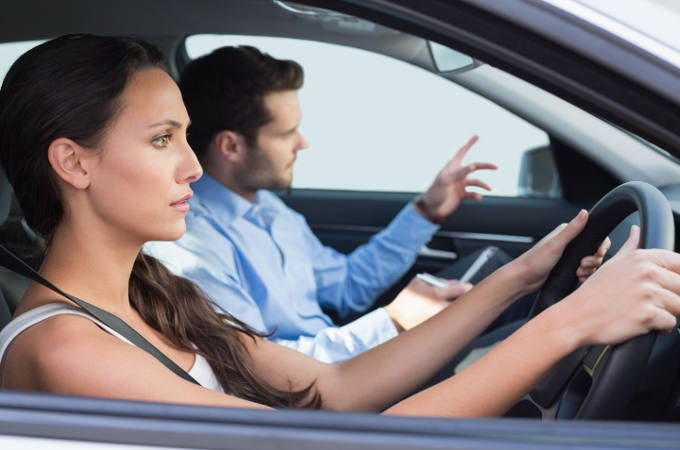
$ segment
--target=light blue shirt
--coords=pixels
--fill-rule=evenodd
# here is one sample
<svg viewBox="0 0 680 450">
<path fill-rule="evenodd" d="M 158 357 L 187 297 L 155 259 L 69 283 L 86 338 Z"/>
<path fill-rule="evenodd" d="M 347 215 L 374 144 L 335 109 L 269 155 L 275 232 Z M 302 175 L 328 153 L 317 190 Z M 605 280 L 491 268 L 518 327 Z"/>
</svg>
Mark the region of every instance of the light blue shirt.
<svg viewBox="0 0 680 450">
<path fill-rule="evenodd" d="M 438 227 L 421 217 L 409 203 L 387 227 L 349 255 L 342 254 L 322 244 L 310 229 L 303 216 L 289 208 L 274 194 L 265 190 L 258 191 L 253 202 L 248 201 L 223 186 L 208 175 L 204 176 L 192 186 L 194 193 L 186 219 L 187 231 L 180 240 L 173 242 L 150 242 L 144 246 L 145 251 L 161 260 L 171 271 L 194 281 L 223 309 L 261 333 L 275 331 L 272 340 L 327 362 L 343 361 L 395 336 L 397 332 L 391 319 L 383 308 L 379 308 L 342 327 L 335 326 L 330 317 L 322 311 L 322 307 L 336 312 L 341 317 L 368 309 L 379 294 L 400 278 L 414 262 L 419 248 L 429 240 Z"/>
</svg>

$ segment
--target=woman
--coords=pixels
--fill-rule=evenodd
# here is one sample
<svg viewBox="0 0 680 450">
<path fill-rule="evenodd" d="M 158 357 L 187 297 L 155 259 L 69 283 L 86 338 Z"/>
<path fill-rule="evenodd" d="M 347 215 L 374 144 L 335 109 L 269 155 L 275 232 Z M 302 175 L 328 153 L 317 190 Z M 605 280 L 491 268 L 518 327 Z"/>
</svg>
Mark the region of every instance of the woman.
<svg viewBox="0 0 680 450">
<path fill-rule="evenodd" d="M 261 338 L 229 315 L 218 315 L 192 283 L 172 275 L 154 260 L 139 253 L 144 241 L 177 239 L 184 231 L 190 183 L 202 176 L 200 167 L 185 139 L 189 120 L 177 86 L 164 70 L 161 55 L 150 45 L 130 39 L 79 35 L 57 38 L 26 53 L 11 68 L 0 91 L 0 156 L 30 226 L 47 238 L 50 246 L 40 271 L 43 276 L 65 291 L 120 317 L 177 364 L 199 379 L 203 387 L 178 377 L 145 352 L 101 328 L 91 318 L 69 309 L 67 300 L 38 284 L 32 284 L 17 310 L 17 322 L 28 315 L 56 309 L 60 312 L 26 327 L 11 343 L 3 357 L 2 387 L 68 394 L 236 407 L 319 406 L 329 409 L 428 415 L 500 415 L 517 401 L 560 359 L 582 345 L 620 342 L 650 330 L 670 330 L 680 309 L 680 256 L 668 251 L 636 249 L 639 232 L 635 227 L 623 249 L 568 297 L 535 318 L 462 373 L 394 404 L 428 379 L 517 298 L 540 287 L 568 242 L 582 230 L 588 217 L 583 211 L 569 223 L 558 227 L 524 255 L 504 266 L 433 318 L 390 341 L 342 364 L 328 365 Z"/>
</svg>

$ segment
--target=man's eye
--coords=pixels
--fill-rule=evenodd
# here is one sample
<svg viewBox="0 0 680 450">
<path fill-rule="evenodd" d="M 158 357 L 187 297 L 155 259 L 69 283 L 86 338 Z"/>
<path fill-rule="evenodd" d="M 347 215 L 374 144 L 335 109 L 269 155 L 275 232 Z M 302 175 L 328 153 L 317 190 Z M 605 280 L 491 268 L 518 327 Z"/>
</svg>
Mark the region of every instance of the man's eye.
<svg viewBox="0 0 680 450">
<path fill-rule="evenodd" d="M 153 145 L 159 148 L 164 148 L 168 146 L 170 142 L 171 137 L 170 133 L 165 135 L 159 136 L 153 139 L 152 142 Z"/>
</svg>

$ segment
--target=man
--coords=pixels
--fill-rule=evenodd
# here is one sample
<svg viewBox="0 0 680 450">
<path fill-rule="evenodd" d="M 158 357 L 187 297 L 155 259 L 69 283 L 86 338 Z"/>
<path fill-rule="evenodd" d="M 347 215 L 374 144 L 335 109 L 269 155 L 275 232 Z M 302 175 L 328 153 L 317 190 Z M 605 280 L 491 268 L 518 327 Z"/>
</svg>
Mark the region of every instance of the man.
<svg viewBox="0 0 680 450">
<path fill-rule="evenodd" d="M 251 47 L 223 47 L 188 64 L 179 83 L 191 120 L 189 141 L 204 167 L 204 176 L 192 186 L 194 194 L 187 218 L 187 233 L 176 243 L 149 243 L 144 249 L 162 260 L 174 272 L 192 279 L 221 307 L 259 331 L 272 334 L 274 340 L 327 362 L 342 361 L 395 336 L 398 332 L 416 325 L 444 307 L 448 300 L 464 293 L 471 285 L 453 282 L 442 288 L 428 287 L 418 280 L 386 307 L 377 309 L 342 327 L 336 327 L 322 308 L 330 309 L 340 317 L 367 310 L 379 294 L 400 278 L 414 262 L 418 250 L 438 228 L 439 224 L 466 198 L 481 199 L 480 194 L 466 191 L 468 185 L 489 189 L 484 182 L 466 177 L 478 169 L 496 169 L 492 163 L 478 163 L 462 166 L 461 161 L 476 139 L 471 139 L 438 174 L 430 188 L 416 201 L 406 206 L 382 232 L 347 256 L 319 243 L 302 216 L 290 209 L 271 191 L 290 188 L 296 154 L 308 146 L 299 129 L 301 114 L 297 93 L 303 82 L 303 70 L 296 62 L 276 59 Z"/>
</svg>

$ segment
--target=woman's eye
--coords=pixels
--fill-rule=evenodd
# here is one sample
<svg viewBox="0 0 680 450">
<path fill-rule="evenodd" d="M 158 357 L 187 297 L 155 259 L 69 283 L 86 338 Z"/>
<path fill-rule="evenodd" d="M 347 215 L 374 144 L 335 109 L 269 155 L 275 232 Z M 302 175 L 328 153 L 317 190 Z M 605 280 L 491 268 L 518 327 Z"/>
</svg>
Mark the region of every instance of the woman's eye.
<svg viewBox="0 0 680 450">
<path fill-rule="evenodd" d="M 158 148 L 164 148 L 168 146 L 170 142 L 171 137 L 170 133 L 165 135 L 159 136 L 153 139 L 152 142 L 153 145 Z"/>
</svg>

